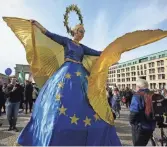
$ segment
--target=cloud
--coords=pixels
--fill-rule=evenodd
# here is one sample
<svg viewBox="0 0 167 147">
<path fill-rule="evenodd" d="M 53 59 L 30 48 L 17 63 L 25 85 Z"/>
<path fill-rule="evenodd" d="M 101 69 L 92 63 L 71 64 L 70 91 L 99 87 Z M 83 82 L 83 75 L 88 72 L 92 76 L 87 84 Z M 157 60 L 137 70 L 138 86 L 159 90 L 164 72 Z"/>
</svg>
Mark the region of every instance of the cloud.
<svg viewBox="0 0 167 147">
<path fill-rule="evenodd" d="M 124 35 L 126 33 L 131 32 L 137 30 L 157 29 L 161 28 L 156 26 L 158 26 L 167 19 L 167 1 L 165 0 L 160 1 L 156 0 L 151 0 L 147 5 L 144 3 L 142 3 L 135 8 L 131 9 L 131 10 L 127 16 L 123 18 L 122 16 L 116 25 L 117 26 L 115 30 L 112 30 L 112 31 L 114 35 L 112 37 L 114 41 L 117 37 Z M 162 40 L 149 45 L 127 52 L 123 54 L 122 54 L 120 62 L 124 61 L 128 61 L 128 60 L 137 58 L 142 56 L 147 55 L 151 53 L 154 53 L 167 49 L 165 44 L 167 43 L 167 39 L 164 39 Z"/>
<path fill-rule="evenodd" d="M 96 17 L 93 21 L 89 21 L 89 24 L 91 23 L 94 25 L 90 25 L 89 26 L 88 32 L 86 29 L 87 32 L 86 33 L 85 39 L 86 37 L 85 41 L 85 44 L 90 46 L 90 47 L 95 49 L 98 50 L 103 50 L 106 46 L 108 38 L 108 30 L 109 28 L 107 20 L 107 14 L 105 10 L 101 10 L 97 13 Z"/>
<path fill-rule="evenodd" d="M 140 4 L 136 7 L 132 9 L 131 10 L 127 16 L 120 17 L 120 19 L 116 25 L 117 25 L 116 28 L 113 33 L 114 34 L 113 38 L 115 38 L 128 32 L 131 32 L 137 30 L 151 29 L 155 29 L 155 26 L 160 23 L 164 21 L 167 17 L 167 1 L 165 0 L 159 1 L 155 0 L 151 0 L 149 4 L 145 4 L 145 2 Z M 164 4 L 162 7 L 161 3 L 164 2 Z M 126 9 L 125 10 L 126 12 Z"/>
</svg>

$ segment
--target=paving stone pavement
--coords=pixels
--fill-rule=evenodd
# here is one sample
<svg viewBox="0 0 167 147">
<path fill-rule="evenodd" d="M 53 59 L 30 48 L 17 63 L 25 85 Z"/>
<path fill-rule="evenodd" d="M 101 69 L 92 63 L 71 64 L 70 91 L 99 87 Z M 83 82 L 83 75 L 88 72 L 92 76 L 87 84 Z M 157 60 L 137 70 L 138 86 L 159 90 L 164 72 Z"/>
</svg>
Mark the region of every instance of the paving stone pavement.
<svg viewBox="0 0 167 147">
<path fill-rule="evenodd" d="M 131 132 L 131 128 L 128 121 L 129 113 L 128 109 L 126 109 L 123 105 L 121 112 L 121 117 L 115 121 L 115 124 L 118 136 L 120 137 L 121 142 L 123 146 L 132 146 Z M 7 131 L 8 127 L 8 123 L 6 119 L 6 117 L 5 115 L 1 117 L 2 122 L 3 120 L 3 125 L 4 126 L 0 127 L 0 146 L 12 146 L 16 140 L 19 134 L 19 132 L 9 131 L 11 132 Z M 30 114 L 26 114 L 20 113 L 18 118 L 17 125 L 17 126 L 20 132 L 22 130 L 29 120 L 30 116 Z M 157 132 L 159 136 L 159 133 L 157 130 L 156 133 L 157 136 Z M 148 145 L 152 145 L 150 143 L 150 141 Z"/>
</svg>

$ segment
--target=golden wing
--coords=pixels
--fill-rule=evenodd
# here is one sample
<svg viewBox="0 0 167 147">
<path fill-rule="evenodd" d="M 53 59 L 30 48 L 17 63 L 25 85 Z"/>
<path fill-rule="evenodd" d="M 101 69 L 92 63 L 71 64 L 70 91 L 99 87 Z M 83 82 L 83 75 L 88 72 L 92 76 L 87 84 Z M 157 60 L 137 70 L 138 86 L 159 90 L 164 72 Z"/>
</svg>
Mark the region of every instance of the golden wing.
<svg viewBox="0 0 167 147">
<path fill-rule="evenodd" d="M 60 68 L 60 67 L 64 62 L 64 50 L 62 46 L 57 43 L 53 41 L 45 35 L 35 26 L 28 20 L 19 18 L 7 17 L 3 17 L 4 20 L 7 24 L 12 30 L 23 45 L 26 51 L 26 57 L 28 62 L 30 66 L 31 71 L 33 75 L 33 77 L 38 86 L 41 88 L 46 81 L 54 72 Z M 92 66 L 93 62 L 97 57 L 85 56 L 84 57 L 83 63 L 87 70 L 90 71 Z"/>
<path fill-rule="evenodd" d="M 103 120 L 112 125 L 114 124 L 114 121 L 110 106 L 109 105 L 106 96 L 106 89 L 105 91 L 108 73 L 108 68 L 115 63 L 119 62 L 120 57 L 123 52 L 131 50 L 135 48 L 149 44 L 159 40 L 165 37 L 167 37 L 167 31 L 157 30 L 146 30 L 144 31 L 137 31 L 130 33 L 128 33 L 121 37 L 117 39 L 106 47 L 106 48 L 97 61 L 95 65 L 93 65 L 89 79 L 88 86 L 88 96 L 90 103 L 96 112 Z"/>
</svg>

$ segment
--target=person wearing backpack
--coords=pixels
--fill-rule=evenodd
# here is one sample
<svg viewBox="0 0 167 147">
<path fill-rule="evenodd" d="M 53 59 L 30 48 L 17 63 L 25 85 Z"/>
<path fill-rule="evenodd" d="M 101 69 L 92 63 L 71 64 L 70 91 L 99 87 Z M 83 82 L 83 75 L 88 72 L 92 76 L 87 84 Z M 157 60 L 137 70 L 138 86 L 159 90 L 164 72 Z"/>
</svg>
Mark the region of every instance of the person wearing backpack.
<svg viewBox="0 0 167 147">
<path fill-rule="evenodd" d="M 130 121 L 129 119 L 132 129 L 132 137 L 133 145 L 136 146 L 146 146 L 154 131 L 156 126 L 156 121 L 154 120 L 148 120 L 145 114 L 145 109 L 147 104 L 145 102 L 144 94 L 148 93 L 149 91 L 148 87 L 148 83 L 146 80 L 142 79 L 138 79 L 136 83 L 136 90 L 137 92 L 133 95 L 130 107 Z"/>
</svg>

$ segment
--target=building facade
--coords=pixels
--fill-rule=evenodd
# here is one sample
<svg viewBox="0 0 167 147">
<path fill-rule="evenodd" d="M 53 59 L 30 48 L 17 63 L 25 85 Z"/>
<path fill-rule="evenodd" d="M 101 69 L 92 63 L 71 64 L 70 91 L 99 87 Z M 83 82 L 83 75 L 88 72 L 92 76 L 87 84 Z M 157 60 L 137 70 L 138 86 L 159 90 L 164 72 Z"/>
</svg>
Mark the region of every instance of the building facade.
<svg viewBox="0 0 167 147">
<path fill-rule="evenodd" d="M 167 50 L 160 52 L 146 56 L 132 60 L 114 65 L 109 68 L 108 78 L 108 82 L 109 86 L 116 85 L 121 89 L 128 87 L 132 89 L 135 89 L 136 87 L 136 81 L 138 78 L 142 78 L 147 80 L 149 84 L 149 88 L 152 89 L 160 89 L 164 87 L 166 85 L 167 81 Z"/>
<path fill-rule="evenodd" d="M 24 79 L 28 80 L 31 74 L 29 65 L 16 64 L 15 71 L 15 76 L 18 78 L 20 72 L 23 72 L 24 76 L 25 76 Z"/>
</svg>

